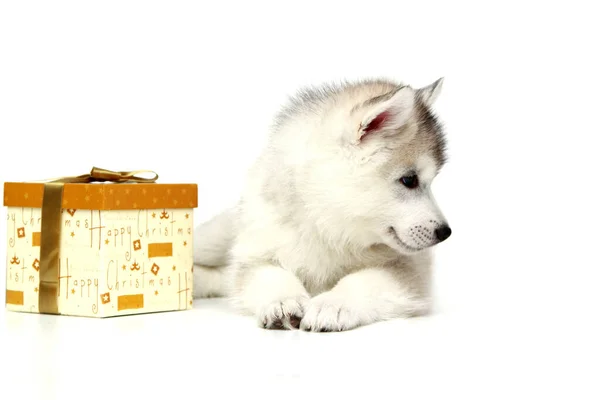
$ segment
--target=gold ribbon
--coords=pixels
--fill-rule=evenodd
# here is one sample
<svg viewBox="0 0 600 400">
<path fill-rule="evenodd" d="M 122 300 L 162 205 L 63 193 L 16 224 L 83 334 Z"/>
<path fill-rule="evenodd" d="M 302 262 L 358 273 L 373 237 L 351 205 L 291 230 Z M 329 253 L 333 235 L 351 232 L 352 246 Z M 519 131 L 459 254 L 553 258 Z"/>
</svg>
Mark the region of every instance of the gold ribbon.
<svg viewBox="0 0 600 400">
<path fill-rule="evenodd" d="M 61 213 L 64 183 L 81 183 L 104 182 L 122 183 L 126 182 L 139 183 L 155 183 L 159 176 L 154 172 L 145 170 L 117 172 L 100 168 L 93 167 L 90 173 L 78 176 L 58 178 L 44 184 L 42 208 L 40 255 L 40 276 L 38 305 L 40 313 L 49 314 L 59 314 L 58 305 L 60 261 Z M 144 178 L 136 175 L 147 172 L 153 174 L 153 178 Z"/>
</svg>

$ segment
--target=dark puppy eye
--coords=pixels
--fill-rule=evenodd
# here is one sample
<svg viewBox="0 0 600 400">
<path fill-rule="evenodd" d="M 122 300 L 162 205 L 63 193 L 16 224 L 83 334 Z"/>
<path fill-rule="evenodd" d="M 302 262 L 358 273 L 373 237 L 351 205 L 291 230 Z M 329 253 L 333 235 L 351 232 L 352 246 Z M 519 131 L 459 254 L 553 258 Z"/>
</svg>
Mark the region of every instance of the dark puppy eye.
<svg viewBox="0 0 600 400">
<path fill-rule="evenodd" d="M 408 176 L 405 176 L 401 178 L 400 177 L 400 182 L 406 187 L 410 189 L 414 189 L 414 188 L 418 187 L 419 183 L 417 175 L 412 175 Z"/>
</svg>

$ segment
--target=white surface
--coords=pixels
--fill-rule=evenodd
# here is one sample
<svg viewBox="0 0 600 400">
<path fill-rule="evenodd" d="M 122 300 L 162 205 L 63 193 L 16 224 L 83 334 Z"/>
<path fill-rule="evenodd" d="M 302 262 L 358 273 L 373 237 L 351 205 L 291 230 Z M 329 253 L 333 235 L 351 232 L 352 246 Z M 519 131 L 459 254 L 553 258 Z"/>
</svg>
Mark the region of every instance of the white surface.
<svg viewBox="0 0 600 400">
<path fill-rule="evenodd" d="M 408 321 L 393 321 L 343 333 L 323 334 L 299 332 L 268 331 L 256 328 L 251 320 L 235 316 L 218 300 L 206 300 L 196 304 L 193 311 L 99 320 L 16 314 L 4 314 L 2 327 L 4 375 L 4 391 L 17 390 L 21 398 L 42 398 L 45 393 L 56 399 L 96 399 L 158 396 L 206 398 L 235 398 L 251 394 L 266 398 L 323 398 L 355 394 L 384 398 L 435 399 L 456 396 L 463 399 L 548 398 L 598 399 L 597 347 L 589 347 L 598 339 L 598 330 L 583 322 L 589 315 L 572 316 L 561 314 L 553 316 L 471 308 L 469 313 L 448 312 L 428 318 Z"/>
<path fill-rule="evenodd" d="M 245 169 L 257 154 L 270 119 L 281 101 L 303 83 L 386 74 L 419 86 L 447 77 L 436 108 L 448 130 L 450 162 L 433 187 L 439 202 L 452 225 L 454 235 L 438 248 L 436 274 L 438 311 L 428 318 L 379 324 L 338 335 L 262 331 L 248 318 L 236 316 L 218 301 L 198 301 L 193 311 L 101 320 L 6 313 L 0 318 L 0 398 L 47 399 L 127 399 L 138 397 L 241 398 L 260 393 L 261 398 L 342 398 L 348 394 L 386 398 L 532 399 L 537 398 L 599 399 L 599 271 L 597 252 L 599 232 L 598 159 L 598 27 L 592 2 L 503 2 L 496 6 L 481 2 L 362 2 L 349 7 L 340 2 L 147 2 L 3 2 L 0 8 L 0 180 L 34 180 L 87 173 L 93 165 L 114 170 L 154 169 L 162 182 L 198 182 L 201 204 L 194 218 L 197 224 L 236 199 Z M 0 260 L 6 257 L 5 240 L 0 240 Z M 0 233 L 7 228 L 2 217 Z"/>
</svg>

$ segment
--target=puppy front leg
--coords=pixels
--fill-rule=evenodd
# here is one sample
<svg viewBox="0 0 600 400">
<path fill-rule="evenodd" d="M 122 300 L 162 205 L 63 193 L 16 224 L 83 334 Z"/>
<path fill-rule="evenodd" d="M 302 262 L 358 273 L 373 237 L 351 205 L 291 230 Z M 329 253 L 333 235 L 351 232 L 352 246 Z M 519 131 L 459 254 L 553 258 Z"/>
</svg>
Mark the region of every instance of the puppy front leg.
<svg viewBox="0 0 600 400">
<path fill-rule="evenodd" d="M 409 317 L 423 314 L 428 311 L 429 304 L 426 298 L 420 294 L 412 279 L 407 275 L 391 268 L 369 268 L 352 273 L 341 279 L 333 289 L 312 298 L 301 322 L 300 329 L 321 332 L 347 330 L 380 321 L 401 317 Z"/>
<path fill-rule="evenodd" d="M 268 329 L 297 329 L 304 314 L 305 308 L 310 297 L 300 280 L 292 273 L 278 266 L 268 263 L 259 265 L 249 264 L 241 264 L 234 267 L 233 286 L 231 296 L 237 306 L 251 313 L 256 316 L 260 327 Z"/>
</svg>

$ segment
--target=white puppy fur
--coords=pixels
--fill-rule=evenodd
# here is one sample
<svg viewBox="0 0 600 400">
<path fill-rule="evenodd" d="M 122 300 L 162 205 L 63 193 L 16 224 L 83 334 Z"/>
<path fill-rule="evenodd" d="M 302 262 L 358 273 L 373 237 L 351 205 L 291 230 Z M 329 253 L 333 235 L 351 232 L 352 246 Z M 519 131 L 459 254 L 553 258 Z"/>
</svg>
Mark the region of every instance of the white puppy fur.
<svg viewBox="0 0 600 400">
<path fill-rule="evenodd" d="M 431 183 L 446 161 L 443 131 L 431 110 L 442 85 L 441 79 L 426 87 L 417 89 L 387 80 L 371 80 L 303 89 L 277 116 L 266 147 L 250 171 L 239 204 L 195 229 L 195 297 L 227 296 L 240 311 L 254 315 L 260 327 L 271 329 L 302 329 L 314 331 L 339 331 L 394 318 L 422 315 L 429 311 L 431 304 L 430 276 L 432 263 L 431 247 L 448 238 L 451 231 L 431 192 Z"/>
</svg>

